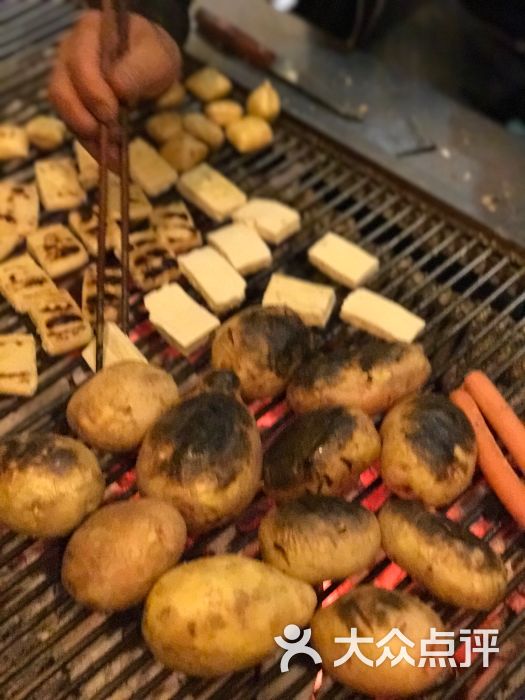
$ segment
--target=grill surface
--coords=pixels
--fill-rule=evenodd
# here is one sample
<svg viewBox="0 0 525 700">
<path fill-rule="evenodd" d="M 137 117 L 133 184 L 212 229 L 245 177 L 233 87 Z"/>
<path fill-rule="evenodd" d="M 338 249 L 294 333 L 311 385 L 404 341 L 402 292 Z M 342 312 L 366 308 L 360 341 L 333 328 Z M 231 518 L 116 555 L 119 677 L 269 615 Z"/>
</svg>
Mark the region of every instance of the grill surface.
<svg viewBox="0 0 525 700">
<path fill-rule="evenodd" d="M 245 158 L 226 148 L 212 162 L 248 193 L 275 196 L 301 210 L 304 223 L 301 234 L 275 252 L 273 268 L 312 279 L 323 279 L 307 264 L 306 251 L 311 242 L 328 230 L 334 230 L 380 256 L 382 267 L 370 286 L 421 315 L 429 322 L 422 341 L 433 365 L 433 387 L 446 392 L 458 384 L 469 367 L 485 368 L 521 414 L 525 409 L 525 255 L 503 249 L 498 242 L 454 222 L 448 215 L 398 187 L 392 180 L 283 117 L 277 128 L 275 143 L 268 152 Z M 0 529 L 0 697 L 15 700 L 26 698 L 63 700 L 71 698 L 201 698 L 239 700 L 255 698 L 281 700 L 311 697 L 316 669 L 296 663 L 288 675 L 280 676 L 277 656 L 259 668 L 214 681 L 188 680 L 157 665 L 140 639 L 140 610 L 108 617 L 83 610 L 66 595 L 58 580 L 63 542 L 35 542 Z M 465 523 L 502 553 L 510 571 L 507 601 L 489 615 L 457 610 L 434 602 L 387 560 L 381 560 L 362 581 L 414 591 L 441 614 L 449 630 L 470 629 L 481 626 L 500 627 L 500 653 L 480 680 L 481 658 L 432 695 L 441 698 L 525 698 L 525 536 L 520 534 L 479 475 L 470 489 L 450 509 L 448 515 Z M 43 80 L 49 68 L 51 39 L 71 21 L 77 8 L 71 2 L 4 1 L 0 10 L 0 43 L 0 119 L 23 120 L 46 108 Z M 40 386 L 37 396 L 28 402 L 0 399 L 0 437 L 20 431 L 65 431 L 64 408 L 73 389 L 88 376 L 78 355 L 52 360 L 39 351 Z M 147 321 L 140 295 L 133 295 L 131 314 L 137 344 L 151 361 L 168 369 L 180 385 L 190 381 L 207 367 L 209 353 L 203 350 L 187 361 L 169 349 Z M 256 528 L 268 502 L 262 496 L 237 524 L 194 543 L 186 558 L 222 551 L 256 554 Z M 129 497 L 135 490 L 131 460 L 101 456 L 108 483 L 107 500 Z M 280 399 L 253 407 L 265 443 L 287 418 L 286 405 Z M 355 497 L 376 511 L 387 495 L 375 470 L 368 470 Z M 349 339 L 352 333 L 335 319 L 318 339 L 319 349 Z M 26 320 L 0 301 L 0 333 L 25 328 Z M 359 697 L 325 679 L 316 697 L 326 700 Z M 249 302 L 259 300 L 272 271 L 266 271 L 249 279 Z M 33 175 L 29 164 L 19 167 L 6 166 L 4 174 L 25 180 Z M 321 597 L 336 596 L 351 585 L 347 582 L 324 590 Z M 70 278 L 65 284 L 78 291 L 78 279 Z M 210 225 L 197 215 L 205 231 Z"/>
</svg>

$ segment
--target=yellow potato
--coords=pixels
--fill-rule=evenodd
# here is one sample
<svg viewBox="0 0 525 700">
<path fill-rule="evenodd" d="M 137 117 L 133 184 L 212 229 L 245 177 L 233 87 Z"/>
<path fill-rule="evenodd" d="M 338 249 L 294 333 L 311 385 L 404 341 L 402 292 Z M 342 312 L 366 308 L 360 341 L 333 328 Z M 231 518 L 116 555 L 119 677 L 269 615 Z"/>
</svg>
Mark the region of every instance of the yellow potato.
<svg viewBox="0 0 525 700">
<path fill-rule="evenodd" d="M 67 591 L 79 602 L 91 608 L 108 612 L 125 609 L 138 604 L 144 599 L 154 583 L 169 569 L 175 565 L 183 553 L 186 540 L 186 528 L 183 518 L 173 506 L 157 499 L 142 499 L 111 504 L 102 508 L 89 517 L 73 535 L 66 548 L 62 568 L 62 581 Z"/>
<path fill-rule="evenodd" d="M 274 638 L 283 634 L 284 628 L 291 623 L 302 627 L 308 624 L 316 605 L 315 591 L 307 584 L 291 578 L 262 562 L 235 555 L 225 555 L 198 559 L 169 571 L 155 585 L 147 598 L 143 621 L 143 634 L 148 645 L 158 660 L 169 668 L 192 675 L 208 677 L 219 676 L 258 664 L 267 656 L 278 649 Z"/>
<path fill-rule="evenodd" d="M 226 99 L 224 100 L 217 100 L 206 105 L 205 110 L 206 116 L 220 127 L 225 127 L 243 117 L 244 111 L 242 105 L 235 101 Z"/>
<path fill-rule="evenodd" d="M 211 67 L 204 67 L 191 75 L 186 82 L 187 89 L 198 99 L 203 102 L 209 102 L 226 97 L 231 91 L 233 87 L 231 81 L 223 74 L 216 69 Z"/>
<path fill-rule="evenodd" d="M 251 115 L 259 117 L 268 121 L 272 121 L 276 119 L 280 113 L 281 109 L 281 103 L 279 95 L 272 85 L 269 81 L 265 81 L 249 95 L 247 102 L 247 112 Z"/>
<path fill-rule="evenodd" d="M 273 140 L 273 131 L 269 124 L 262 118 L 253 116 L 246 116 L 241 119 L 231 124 L 227 127 L 226 134 L 228 139 L 235 149 L 241 153 L 247 153 L 260 150 L 271 144 Z"/>
<path fill-rule="evenodd" d="M 220 148 L 223 144 L 225 139 L 223 130 L 219 126 L 204 115 L 200 113 L 189 113 L 183 116 L 183 125 L 185 130 L 195 138 L 205 143 L 213 150 Z"/>
</svg>

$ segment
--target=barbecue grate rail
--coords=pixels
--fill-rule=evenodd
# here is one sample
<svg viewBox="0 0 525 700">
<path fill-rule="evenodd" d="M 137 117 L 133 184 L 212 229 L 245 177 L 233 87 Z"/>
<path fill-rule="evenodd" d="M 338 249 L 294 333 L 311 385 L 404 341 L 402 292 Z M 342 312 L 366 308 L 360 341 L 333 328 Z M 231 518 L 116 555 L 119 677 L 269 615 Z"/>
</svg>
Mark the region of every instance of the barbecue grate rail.
<svg viewBox="0 0 525 700">
<path fill-rule="evenodd" d="M 212 162 L 250 194 L 276 196 L 301 211 L 304 223 L 301 234 L 276 250 L 272 269 L 250 277 L 247 302 L 258 301 L 272 271 L 279 270 L 311 279 L 324 279 L 308 265 L 306 252 L 311 242 L 330 229 L 379 255 L 383 265 L 370 286 L 423 316 L 428 324 L 422 341 L 433 365 L 433 387 L 446 392 L 458 384 L 468 368 L 482 367 L 499 385 L 520 413 L 525 413 L 525 254 L 505 248 L 501 243 L 469 227 L 397 184 L 394 180 L 285 117 L 277 126 L 275 144 L 261 155 L 241 156 L 226 148 Z M 0 696 L 14 700 L 37 698 L 41 700 L 155 698 L 226 700 L 310 698 L 318 670 L 297 663 L 285 677 L 279 673 L 278 655 L 259 668 L 214 681 L 195 680 L 171 673 L 156 663 L 140 639 L 139 610 L 109 617 L 84 610 L 67 597 L 59 582 L 62 542 L 35 542 L 0 529 Z M 362 581 L 410 590 L 435 607 L 449 629 L 499 626 L 501 654 L 480 679 L 480 658 L 428 698 L 525 698 L 525 577 L 524 534 L 519 532 L 480 477 L 448 511 L 502 553 L 511 574 L 506 602 L 488 616 L 439 605 L 387 560 L 381 559 Z M 53 41 L 78 12 L 78 3 L 5 0 L 0 9 L 0 36 L 9 36 L 9 42 L 0 41 L 0 119 L 22 121 L 46 109 L 44 81 L 50 66 Z M 22 431 L 65 431 L 64 409 L 70 394 L 88 376 L 78 355 L 52 360 L 39 349 L 39 392 L 32 400 L 0 399 L 0 437 Z M 187 361 L 168 348 L 149 323 L 140 294 L 131 298 L 131 318 L 137 345 L 152 362 L 169 370 L 179 384 L 189 384 L 208 366 L 209 353 L 204 349 Z M 262 496 L 236 524 L 195 542 L 185 557 L 225 551 L 256 554 L 256 528 L 267 503 Z M 107 500 L 127 498 L 135 492 L 131 459 L 101 456 L 108 483 Z M 265 443 L 289 419 L 283 398 L 253 406 Z M 375 510 L 387 495 L 376 472 L 368 471 L 354 497 Z M 335 319 L 318 339 L 319 349 L 350 339 L 352 332 Z M 15 314 L 7 304 L 0 301 L 0 333 L 27 327 L 26 319 Z M 316 697 L 325 700 L 361 697 L 325 679 Z M 3 174 L 24 180 L 32 176 L 30 163 L 7 165 Z M 347 582 L 323 590 L 322 597 L 337 596 Z M 78 291 L 78 277 L 72 276 L 65 284 Z M 141 133 L 143 118 L 136 114 L 135 127 Z M 210 223 L 196 215 L 204 231 Z"/>
</svg>

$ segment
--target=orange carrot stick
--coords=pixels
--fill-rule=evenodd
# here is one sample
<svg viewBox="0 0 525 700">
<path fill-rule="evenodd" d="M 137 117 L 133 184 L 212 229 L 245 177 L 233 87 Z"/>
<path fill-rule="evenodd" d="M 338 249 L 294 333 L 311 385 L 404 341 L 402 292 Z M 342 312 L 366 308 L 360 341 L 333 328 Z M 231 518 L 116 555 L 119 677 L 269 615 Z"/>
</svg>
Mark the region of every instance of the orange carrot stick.
<svg viewBox="0 0 525 700">
<path fill-rule="evenodd" d="M 452 392 L 450 398 L 453 403 L 464 412 L 472 426 L 475 433 L 478 447 L 478 463 L 488 483 L 507 510 L 522 528 L 525 528 L 525 484 L 517 475 L 499 448 L 473 398 L 463 388 Z"/>
<path fill-rule="evenodd" d="M 474 371 L 467 376 L 464 383 L 464 387 L 474 400 L 484 416 L 502 441 L 522 471 L 525 473 L 525 426 L 490 379 L 482 371 Z"/>
</svg>

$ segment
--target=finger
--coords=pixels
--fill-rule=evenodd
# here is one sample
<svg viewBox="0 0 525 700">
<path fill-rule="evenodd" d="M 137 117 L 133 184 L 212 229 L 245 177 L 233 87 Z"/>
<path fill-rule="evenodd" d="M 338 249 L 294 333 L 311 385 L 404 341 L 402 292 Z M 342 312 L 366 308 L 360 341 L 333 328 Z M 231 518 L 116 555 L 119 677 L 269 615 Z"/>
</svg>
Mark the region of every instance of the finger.
<svg viewBox="0 0 525 700">
<path fill-rule="evenodd" d="M 49 98 L 71 131 L 86 139 L 96 137 L 99 128 L 99 124 L 92 114 L 85 108 L 76 91 L 62 62 L 58 61 L 55 65 L 50 82 L 48 92 Z"/>
<path fill-rule="evenodd" d="M 115 173 L 119 173 L 120 167 L 120 149 L 118 143 L 111 141 L 108 150 L 108 164 L 110 169 Z M 84 147 L 99 163 L 100 161 L 100 145 L 98 139 L 84 139 L 80 141 Z"/>
</svg>

